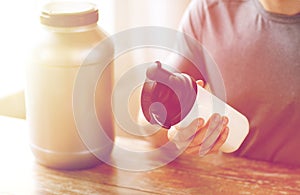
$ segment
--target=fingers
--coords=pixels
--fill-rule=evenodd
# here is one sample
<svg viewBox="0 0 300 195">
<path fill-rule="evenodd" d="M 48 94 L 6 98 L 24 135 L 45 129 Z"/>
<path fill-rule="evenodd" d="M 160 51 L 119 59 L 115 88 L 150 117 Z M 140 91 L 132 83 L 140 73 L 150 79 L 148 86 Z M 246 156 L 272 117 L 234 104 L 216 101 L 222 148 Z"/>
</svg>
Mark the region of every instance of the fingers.
<svg viewBox="0 0 300 195">
<path fill-rule="evenodd" d="M 174 127 L 168 130 L 168 136 L 169 140 L 174 141 L 183 141 L 187 140 L 194 135 L 197 131 L 204 123 L 203 119 L 195 119 L 190 125 L 185 128 L 179 129 L 178 129 Z"/>
<path fill-rule="evenodd" d="M 203 154 L 202 154 L 199 152 L 201 147 L 201 145 L 193 146 L 194 147 L 189 147 L 185 152 L 189 154 L 193 154 L 198 155 L 201 157 L 202 157 L 206 154 L 209 154 L 218 152 L 220 148 L 225 142 L 228 136 L 229 132 L 229 128 L 227 127 L 225 127 L 223 131 L 221 133 L 219 137 L 213 146 L 207 153 Z"/>
<path fill-rule="evenodd" d="M 211 120 L 210 120 L 207 132 L 204 140 L 201 145 L 201 150 L 200 148 L 199 154 L 202 155 L 206 154 L 212 148 L 223 130 L 225 129 L 228 122 L 228 121 L 227 117 L 222 117 L 217 115 Z"/>
<path fill-rule="evenodd" d="M 213 114 L 211 118 L 209 120 L 201 130 L 199 129 L 190 145 L 191 147 L 202 144 L 204 141 L 209 142 L 214 142 L 217 138 L 224 127 L 225 126 L 226 126 L 228 122 L 228 118 L 226 117 L 222 117 L 218 114 Z"/>
<path fill-rule="evenodd" d="M 175 144 L 177 148 L 181 150 L 186 148 L 185 152 L 188 153 L 198 154 L 199 156 L 203 156 L 209 153 L 217 152 L 220 148 L 225 142 L 228 136 L 229 129 L 227 127 L 228 122 L 228 118 L 224 116 L 222 117 L 218 114 L 213 114 L 204 126 L 204 120 L 200 118 L 195 120 L 188 126 L 184 128 L 172 127 L 168 131 L 168 139 Z"/>
<path fill-rule="evenodd" d="M 204 124 L 204 120 L 200 118 L 199 119 L 195 119 L 190 125 L 184 128 L 178 129 L 174 127 L 171 127 L 168 131 L 168 139 L 175 144 L 178 149 L 181 149 L 187 145 L 191 140 L 194 135 Z"/>
<path fill-rule="evenodd" d="M 188 153 L 198 154 L 199 156 L 203 156 L 208 153 L 209 153 L 213 150 L 214 151 L 218 151 L 227 138 L 228 134 L 228 130 L 224 131 L 227 127 L 228 122 L 228 118 L 226 117 L 222 117 L 218 114 L 214 114 L 210 119 L 206 125 L 200 130 L 198 131 L 189 147 L 186 151 Z"/>
<path fill-rule="evenodd" d="M 229 128 L 227 126 L 222 132 L 218 139 L 215 143 L 214 145 L 209 152 L 209 153 L 213 153 L 218 152 L 220 148 L 225 142 L 228 136 L 229 132 Z"/>
</svg>

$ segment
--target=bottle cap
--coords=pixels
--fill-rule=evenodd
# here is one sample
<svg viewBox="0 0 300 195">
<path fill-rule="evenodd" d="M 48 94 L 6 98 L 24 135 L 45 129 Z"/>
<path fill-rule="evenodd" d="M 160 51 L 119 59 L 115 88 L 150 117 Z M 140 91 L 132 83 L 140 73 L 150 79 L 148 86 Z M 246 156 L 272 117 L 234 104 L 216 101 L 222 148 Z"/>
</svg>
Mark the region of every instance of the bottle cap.
<svg viewBox="0 0 300 195">
<path fill-rule="evenodd" d="M 148 68 L 146 74 L 147 78 L 143 86 L 141 97 L 141 105 L 143 113 L 148 122 L 152 124 L 157 124 L 163 127 L 168 129 L 172 126 L 178 123 L 188 114 L 192 107 L 195 101 L 197 92 L 197 85 L 195 81 L 190 77 L 184 74 L 171 72 L 165 69 L 163 69 L 161 63 L 157 61 L 152 65 Z"/>
<path fill-rule="evenodd" d="M 90 3 L 84 2 L 53 2 L 45 5 L 42 9 L 42 10 L 40 18 L 40 22 L 45 25 L 56 27 L 72 27 L 88 25 L 95 23 L 98 21 L 98 10 L 95 5 Z"/>
</svg>

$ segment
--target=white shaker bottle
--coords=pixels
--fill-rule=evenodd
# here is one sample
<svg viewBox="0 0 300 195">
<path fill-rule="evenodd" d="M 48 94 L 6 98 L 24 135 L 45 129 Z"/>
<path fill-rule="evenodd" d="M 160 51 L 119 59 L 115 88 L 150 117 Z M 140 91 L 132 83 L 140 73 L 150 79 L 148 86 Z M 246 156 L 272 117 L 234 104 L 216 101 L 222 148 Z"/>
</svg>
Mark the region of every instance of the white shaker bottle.
<svg viewBox="0 0 300 195">
<path fill-rule="evenodd" d="M 65 2 L 55 1 L 45 5 L 42 10 L 40 17 L 41 26 L 40 30 L 36 35 L 37 42 L 34 47 L 27 68 L 26 102 L 27 118 L 30 134 L 31 148 L 38 162 L 49 167 L 61 169 L 80 169 L 94 166 L 101 162 L 94 154 L 98 154 L 109 157 L 113 146 L 114 135 L 113 122 L 111 110 L 111 97 L 113 81 L 113 68 L 112 64 L 106 68 L 95 89 L 95 93 L 91 95 L 84 92 L 75 95 L 85 100 L 76 105 L 76 112 L 85 117 L 95 115 L 94 110 L 96 110 L 98 119 L 105 131 L 106 135 L 109 139 L 104 139 L 100 137 L 90 136 L 93 140 L 82 139 L 74 117 L 73 92 L 78 73 L 80 69 L 92 77 L 104 56 L 113 58 L 114 53 L 113 49 L 113 45 L 108 45 L 104 50 L 95 51 L 97 45 L 103 40 L 107 38 L 106 34 L 101 30 L 97 24 L 98 18 L 98 10 L 94 4 L 79 2 Z M 87 134 L 94 132 L 98 130 L 96 125 L 87 123 L 84 127 L 79 127 Z M 81 84 L 86 88 L 91 88 L 89 79 L 87 76 L 85 80 L 80 80 Z M 85 144 L 91 141 L 94 142 L 92 149 Z M 96 105 L 94 109 L 91 105 Z M 90 54 L 93 49 L 93 55 Z"/>
<path fill-rule="evenodd" d="M 179 73 L 174 73 L 162 68 L 161 62 L 157 62 L 148 68 L 146 74 L 147 78 L 143 86 L 141 97 L 141 107 L 146 120 L 152 124 L 157 124 L 167 129 L 174 125 L 182 127 L 186 127 L 195 119 L 200 117 L 207 121 L 213 113 L 217 113 L 228 117 L 229 121 L 228 125 L 229 129 L 229 134 L 227 139 L 220 149 L 222 151 L 228 153 L 233 152 L 239 148 L 247 135 L 249 130 L 249 126 L 247 118 L 239 112 L 209 92 L 196 84 L 195 80 L 187 74 Z"/>
</svg>

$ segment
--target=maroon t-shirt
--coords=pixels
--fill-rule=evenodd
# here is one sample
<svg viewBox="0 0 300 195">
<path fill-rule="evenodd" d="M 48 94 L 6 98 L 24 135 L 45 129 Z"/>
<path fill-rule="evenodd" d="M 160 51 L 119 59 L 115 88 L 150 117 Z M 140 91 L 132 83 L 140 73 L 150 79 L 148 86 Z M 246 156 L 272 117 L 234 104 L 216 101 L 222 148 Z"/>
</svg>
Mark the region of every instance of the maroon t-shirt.
<svg viewBox="0 0 300 195">
<path fill-rule="evenodd" d="M 241 112 L 250 120 L 250 133 L 236 154 L 240 156 L 269 161 L 300 165 L 300 45 L 300 15 L 288 16 L 265 11 L 258 0 L 196 0 L 192 1 L 182 22 L 182 31 L 196 39 L 205 47 L 218 67 L 224 83 L 227 103 Z M 197 79 L 204 79 L 201 74 L 197 73 L 196 68 L 183 61 L 178 60 L 175 65 L 182 71 L 190 74 Z M 196 56 L 201 54 L 191 48 L 189 52 Z M 214 78 L 207 82 L 214 88 Z M 209 71 L 205 73 L 208 77 L 214 71 Z"/>
</svg>

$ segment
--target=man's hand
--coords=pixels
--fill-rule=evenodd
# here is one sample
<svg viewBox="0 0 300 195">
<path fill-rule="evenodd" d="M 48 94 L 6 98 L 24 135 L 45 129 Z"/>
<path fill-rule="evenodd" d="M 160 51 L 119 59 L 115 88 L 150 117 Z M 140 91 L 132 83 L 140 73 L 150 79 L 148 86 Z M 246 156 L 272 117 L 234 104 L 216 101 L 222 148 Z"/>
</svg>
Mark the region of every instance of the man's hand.
<svg viewBox="0 0 300 195">
<path fill-rule="evenodd" d="M 222 117 L 218 114 L 214 114 L 205 125 L 204 120 L 201 118 L 196 119 L 188 126 L 186 128 L 178 129 L 176 127 L 172 127 L 168 132 L 168 136 L 169 140 L 175 144 L 179 150 L 183 148 L 183 147 L 187 147 L 185 151 L 187 153 L 198 154 L 203 157 L 206 154 L 211 153 L 218 152 L 220 148 L 225 142 L 228 136 L 229 130 L 227 126 L 228 120 L 226 117 Z"/>
<path fill-rule="evenodd" d="M 185 152 L 188 153 L 197 154 L 201 156 L 219 151 L 220 147 L 224 144 L 228 136 L 229 130 L 227 126 L 228 122 L 228 118 L 224 116 L 222 117 L 218 114 L 213 114 L 210 118 L 206 123 L 202 118 L 195 119 L 190 125 L 184 128 L 172 127 L 168 132 L 168 139 L 175 144 L 178 149 L 186 148 Z M 203 87 L 204 83 L 203 81 L 197 81 L 197 84 Z"/>
</svg>

